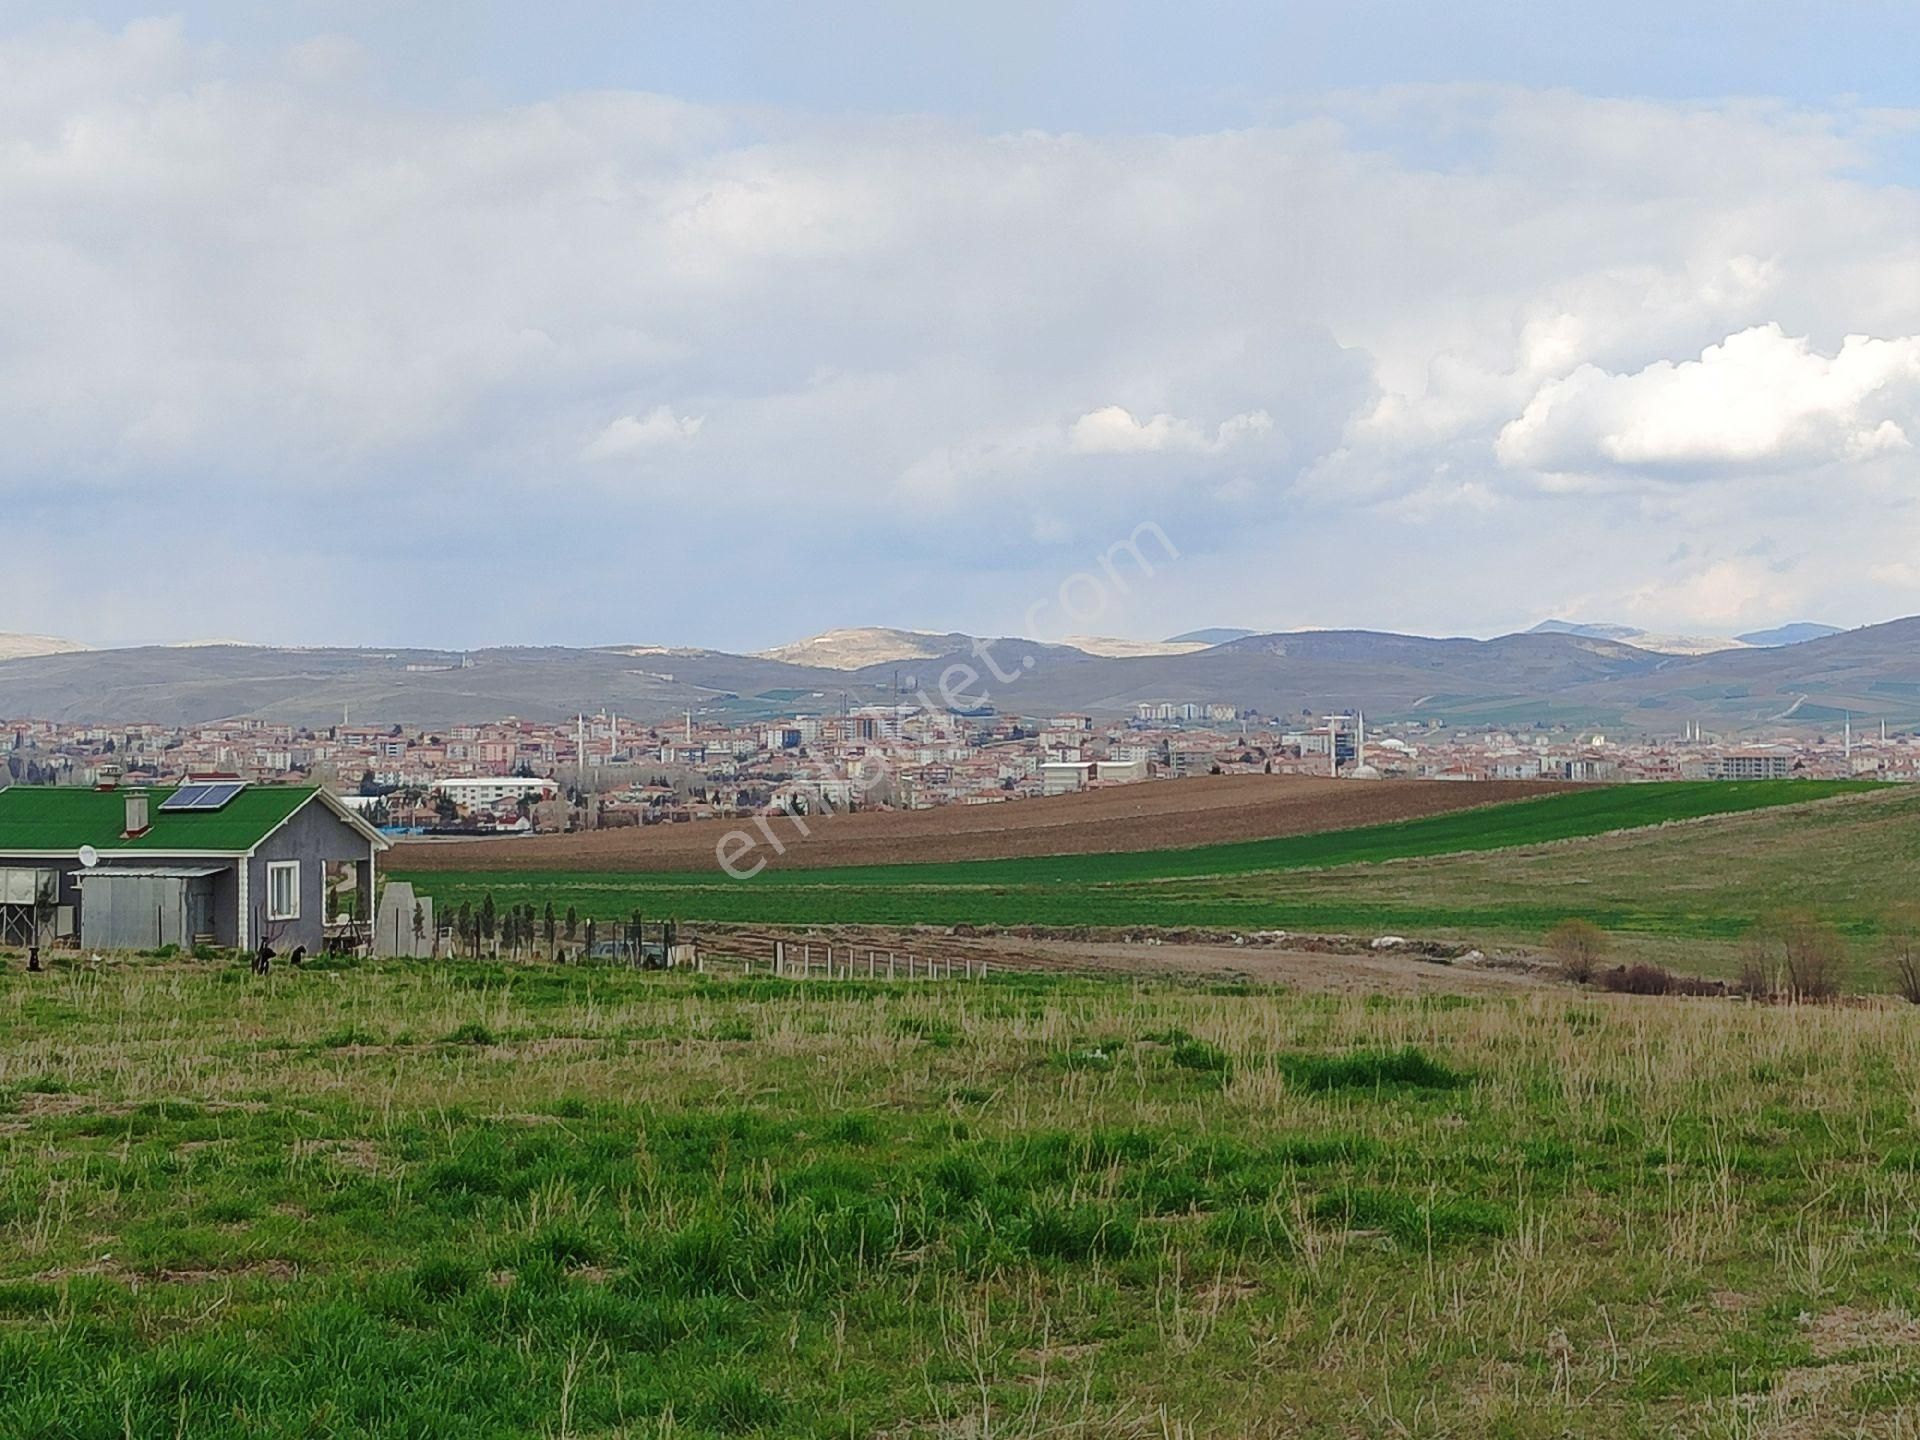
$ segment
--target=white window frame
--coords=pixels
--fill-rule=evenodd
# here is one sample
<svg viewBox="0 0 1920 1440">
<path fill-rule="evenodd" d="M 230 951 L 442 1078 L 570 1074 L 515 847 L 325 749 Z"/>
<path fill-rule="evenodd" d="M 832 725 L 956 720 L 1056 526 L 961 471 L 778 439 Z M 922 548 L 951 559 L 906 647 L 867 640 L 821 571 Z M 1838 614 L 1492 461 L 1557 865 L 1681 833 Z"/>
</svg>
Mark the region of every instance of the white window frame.
<svg viewBox="0 0 1920 1440">
<path fill-rule="evenodd" d="M 297 921 L 300 917 L 300 861 L 269 862 L 266 867 L 267 917 L 270 922 Z M 282 874 L 291 874 L 290 896 L 291 900 L 290 908 L 283 910 L 276 907 L 276 878 Z"/>
</svg>

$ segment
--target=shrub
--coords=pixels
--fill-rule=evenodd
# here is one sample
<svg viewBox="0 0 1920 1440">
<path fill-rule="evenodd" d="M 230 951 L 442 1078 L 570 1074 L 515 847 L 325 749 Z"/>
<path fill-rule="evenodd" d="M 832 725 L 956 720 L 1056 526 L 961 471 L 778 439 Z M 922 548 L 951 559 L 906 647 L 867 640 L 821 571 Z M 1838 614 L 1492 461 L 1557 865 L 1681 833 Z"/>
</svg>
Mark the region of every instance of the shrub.
<svg viewBox="0 0 1920 1440">
<path fill-rule="evenodd" d="M 1764 918 L 1746 937 L 1740 990 L 1753 998 L 1771 998 L 1783 994 L 1796 1001 L 1825 1002 L 1838 994 L 1846 957 L 1845 941 L 1832 926 L 1803 911 L 1785 911 Z"/>
<path fill-rule="evenodd" d="M 1788 977 L 1797 999 L 1819 1002 L 1830 1000 L 1838 994 L 1845 957 L 1844 940 L 1832 926 L 1809 917 L 1797 917 L 1785 930 L 1785 954 Z"/>
<path fill-rule="evenodd" d="M 1564 977 L 1573 982 L 1585 984 L 1592 979 L 1605 949 L 1605 936 L 1597 927 L 1585 920 L 1570 918 L 1559 923 L 1548 934 L 1546 941 L 1548 949 L 1558 963 Z"/>
<path fill-rule="evenodd" d="M 1759 935 L 1750 935 L 1743 948 L 1740 973 L 1736 986 L 1736 992 L 1751 1000 L 1770 1001 L 1779 993 L 1777 973 L 1767 946 Z"/>
<path fill-rule="evenodd" d="M 1910 1003 L 1920 1004 L 1920 914 L 1909 909 L 1893 913 L 1882 928 L 1889 954 L 1889 964 L 1897 993 Z"/>
<path fill-rule="evenodd" d="M 1720 996 L 1727 993 L 1727 985 L 1723 982 L 1676 974 L 1662 967 L 1643 963 L 1636 963 L 1598 972 L 1596 979 L 1600 987 L 1612 993 L 1652 996 Z"/>
<path fill-rule="evenodd" d="M 1675 977 L 1665 968 L 1643 963 L 1617 966 L 1600 974 L 1598 978 L 1602 988 L 1614 993 L 1641 995 L 1666 995 L 1673 992 Z"/>
</svg>

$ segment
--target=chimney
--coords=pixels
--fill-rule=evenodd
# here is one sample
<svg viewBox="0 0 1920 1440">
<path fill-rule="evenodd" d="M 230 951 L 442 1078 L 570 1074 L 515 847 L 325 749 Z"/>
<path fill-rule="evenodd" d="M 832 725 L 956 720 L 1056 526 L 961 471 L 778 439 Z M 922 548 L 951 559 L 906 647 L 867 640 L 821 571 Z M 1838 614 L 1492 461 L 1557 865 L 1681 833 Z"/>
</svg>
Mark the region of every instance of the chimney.
<svg viewBox="0 0 1920 1440">
<path fill-rule="evenodd" d="M 125 792 L 125 838 L 132 839 L 143 835 L 149 828 L 149 798 L 146 789 L 136 788 Z"/>
<path fill-rule="evenodd" d="M 111 791 L 117 788 L 123 772 L 118 764 L 107 764 L 96 767 L 95 774 L 95 788 L 100 791 Z"/>
</svg>

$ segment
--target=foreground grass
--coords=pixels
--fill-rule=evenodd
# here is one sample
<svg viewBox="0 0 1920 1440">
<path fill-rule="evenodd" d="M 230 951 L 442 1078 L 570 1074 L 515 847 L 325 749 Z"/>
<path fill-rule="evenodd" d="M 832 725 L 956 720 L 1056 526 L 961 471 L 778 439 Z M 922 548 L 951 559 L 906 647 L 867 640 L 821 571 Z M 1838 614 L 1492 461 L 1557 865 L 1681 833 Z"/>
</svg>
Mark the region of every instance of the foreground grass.
<svg viewBox="0 0 1920 1440">
<path fill-rule="evenodd" d="M 1010 976 L 975 985 L 725 981 L 578 970 L 415 965 L 252 976 L 235 969 L 157 967 L 0 978 L 0 1433 L 12 1437 L 868 1435 L 1739 1435 L 1899 1430 L 1920 1402 L 1920 1136 L 1911 1077 L 1920 1071 L 1920 1031 L 1907 1010 L 1807 1010 L 1540 995 L 1500 1003 L 1366 1000 Z"/>
</svg>

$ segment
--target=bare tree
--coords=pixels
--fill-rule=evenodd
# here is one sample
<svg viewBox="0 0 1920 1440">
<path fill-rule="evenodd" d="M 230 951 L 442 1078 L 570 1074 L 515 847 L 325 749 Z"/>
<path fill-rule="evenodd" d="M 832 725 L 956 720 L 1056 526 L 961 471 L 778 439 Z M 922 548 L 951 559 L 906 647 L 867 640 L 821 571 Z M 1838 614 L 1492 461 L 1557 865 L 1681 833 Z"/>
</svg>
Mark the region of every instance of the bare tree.
<svg viewBox="0 0 1920 1440">
<path fill-rule="evenodd" d="M 1782 918 L 1778 929 L 1788 984 L 1794 1000 L 1821 1002 L 1834 998 L 1838 994 L 1846 953 L 1844 940 L 1831 925 L 1804 912 L 1793 912 Z"/>
<path fill-rule="evenodd" d="M 1576 983 L 1587 983 L 1593 978 L 1606 948 L 1606 937 L 1598 927 L 1583 919 L 1570 918 L 1555 925 L 1546 938 L 1547 948 L 1558 963 L 1564 977 Z"/>
<path fill-rule="evenodd" d="M 1883 926 L 1883 942 L 1887 951 L 1889 964 L 1898 993 L 1910 1003 L 1920 1004 L 1920 912 L 1911 907 L 1901 907 L 1890 914 Z"/>
</svg>

